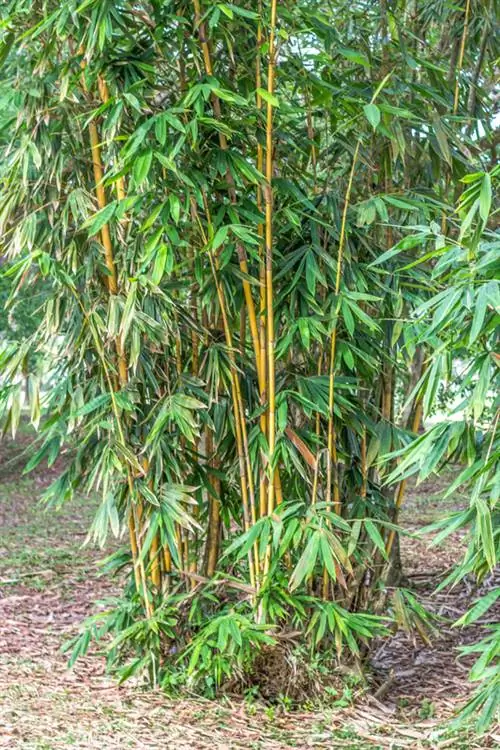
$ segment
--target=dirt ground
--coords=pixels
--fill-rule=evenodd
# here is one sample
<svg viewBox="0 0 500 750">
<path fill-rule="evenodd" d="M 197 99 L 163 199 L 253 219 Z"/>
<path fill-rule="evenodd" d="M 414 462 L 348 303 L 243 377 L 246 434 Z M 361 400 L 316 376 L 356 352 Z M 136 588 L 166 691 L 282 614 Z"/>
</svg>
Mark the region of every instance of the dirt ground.
<svg viewBox="0 0 500 750">
<path fill-rule="evenodd" d="M 213 703 L 195 696 L 176 701 L 126 685 L 118 687 L 105 673 L 103 656 L 96 653 L 79 662 L 71 672 L 60 645 L 74 633 L 83 618 L 95 611 L 95 602 L 116 593 L 108 579 L 99 575 L 98 563 L 103 551 L 82 545 L 96 503 L 84 497 L 60 510 L 40 513 L 36 505 L 41 492 L 57 473 L 57 466 L 22 476 L 22 466 L 26 464 L 29 438 L 14 443 L 5 439 L 0 445 L 0 748 L 108 750 L 135 748 L 190 750 L 321 748 L 367 749 L 430 748 L 498 748 L 499 735 L 476 738 L 473 731 L 441 729 L 440 725 L 468 695 L 467 664 L 457 660 L 456 647 L 461 639 L 473 636 L 443 625 L 441 638 L 428 646 L 401 633 L 379 644 L 372 658 L 375 688 L 370 695 L 348 686 L 332 706 L 293 711 L 225 698 Z M 456 535 L 445 548 L 428 548 L 428 542 L 411 538 L 403 541 L 402 552 L 406 576 L 428 606 L 451 621 L 463 612 L 474 593 L 465 587 L 433 597 L 432 590 L 463 549 L 463 540 Z M 448 504 L 439 499 L 444 486 L 435 480 L 410 491 L 403 522 L 412 531 L 436 517 Z M 455 507 L 466 500 L 456 494 L 450 502 Z"/>
</svg>

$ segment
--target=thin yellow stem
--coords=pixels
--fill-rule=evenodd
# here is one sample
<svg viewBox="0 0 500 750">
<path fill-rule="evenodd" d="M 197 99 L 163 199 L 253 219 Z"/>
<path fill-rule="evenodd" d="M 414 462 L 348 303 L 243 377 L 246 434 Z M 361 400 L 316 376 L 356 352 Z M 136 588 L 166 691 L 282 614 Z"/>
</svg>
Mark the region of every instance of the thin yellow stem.
<svg viewBox="0 0 500 750">
<path fill-rule="evenodd" d="M 274 164 L 273 145 L 273 101 L 276 58 L 275 39 L 277 15 L 277 0 L 272 0 L 269 32 L 268 53 L 267 89 L 268 97 L 266 108 L 266 134 L 265 175 L 266 181 L 264 194 L 265 204 L 265 231 L 264 235 L 265 249 L 265 297 L 266 305 L 265 310 L 266 332 L 267 368 L 267 391 L 268 399 L 267 422 L 270 471 L 267 483 L 267 515 L 271 516 L 274 512 L 276 491 L 275 472 L 273 468 L 276 437 L 275 413 L 276 403 L 275 354 L 274 294 L 273 285 L 273 189 L 272 185 Z M 268 575 L 271 557 L 271 544 L 267 545 L 264 563 L 264 577 Z"/>
<path fill-rule="evenodd" d="M 470 0 L 466 0 L 464 16 L 464 26 L 462 34 L 459 55 L 457 63 L 457 70 L 456 75 L 454 95 L 453 114 L 456 114 L 458 110 L 459 98 L 459 80 L 463 64 L 466 43 L 468 31 L 470 8 Z"/>
<path fill-rule="evenodd" d="M 329 410 L 327 442 L 327 453 L 328 457 L 327 470 L 327 491 L 326 496 L 327 502 L 331 503 L 332 473 L 332 467 L 334 475 L 333 495 L 334 507 L 337 513 L 340 509 L 340 493 L 336 473 L 336 445 L 334 419 L 335 364 L 337 329 L 337 324 L 340 307 L 339 295 L 340 291 L 346 233 L 346 222 L 355 171 L 361 142 L 358 138 L 354 153 L 346 191 L 341 222 L 335 286 L 335 294 L 337 298 L 334 326 L 331 336 L 330 345 L 329 368 Z"/>
<path fill-rule="evenodd" d="M 209 256 L 220 307 L 229 359 L 231 363 L 231 381 L 233 408 L 235 424 L 237 449 L 240 474 L 240 483 L 242 495 L 242 504 L 244 523 L 246 532 L 250 527 L 250 520 L 255 512 L 254 505 L 253 481 L 249 455 L 243 406 L 231 331 L 228 320 L 224 293 L 218 278 L 216 261 L 210 251 Z M 251 585 L 255 586 L 256 578 L 259 568 L 258 557 L 254 558 L 256 550 L 249 550 L 249 566 Z"/>
</svg>

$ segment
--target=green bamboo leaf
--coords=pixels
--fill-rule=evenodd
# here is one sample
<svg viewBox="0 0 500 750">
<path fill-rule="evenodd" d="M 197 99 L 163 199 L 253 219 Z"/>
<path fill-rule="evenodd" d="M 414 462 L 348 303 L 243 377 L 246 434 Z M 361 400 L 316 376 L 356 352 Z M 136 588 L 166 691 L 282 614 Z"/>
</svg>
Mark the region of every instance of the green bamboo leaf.
<svg viewBox="0 0 500 750">
<path fill-rule="evenodd" d="M 452 166 L 452 162 L 451 153 L 449 148 L 448 139 L 446 133 L 444 129 L 441 120 L 437 117 L 433 117 L 433 127 L 441 153 L 443 157 L 450 167 Z"/>
<path fill-rule="evenodd" d="M 489 173 L 485 173 L 482 181 L 480 194 L 479 197 L 479 212 L 482 219 L 486 222 L 488 219 L 491 207 L 492 199 L 492 194 L 491 177 Z"/>
<path fill-rule="evenodd" d="M 365 519 L 364 522 L 365 528 L 369 536 L 376 548 L 382 555 L 386 561 L 388 558 L 387 553 L 385 548 L 385 544 L 380 532 L 374 522 L 370 519 Z"/>
<path fill-rule="evenodd" d="M 172 193 L 171 193 L 169 197 L 170 213 L 175 224 L 178 224 L 180 218 L 181 206 L 180 202 L 178 197 Z"/>
<path fill-rule="evenodd" d="M 488 354 L 484 359 L 483 363 L 479 372 L 478 380 L 471 397 L 471 404 L 475 421 L 477 422 L 481 416 L 484 409 L 492 374 L 490 358 Z"/>
<path fill-rule="evenodd" d="M 161 283 L 165 269 L 168 253 L 168 248 L 166 244 L 161 244 L 158 249 L 156 253 L 154 265 L 153 270 L 151 276 L 153 283 L 157 285 Z"/>
<path fill-rule="evenodd" d="M 289 585 L 290 592 L 294 590 L 302 583 L 302 581 L 312 573 L 316 564 L 322 533 L 317 531 L 312 533 L 308 542 L 290 578 Z"/>
<path fill-rule="evenodd" d="M 139 187 L 146 179 L 149 173 L 152 162 L 153 154 L 153 149 L 149 149 L 144 152 L 135 158 L 133 165 L 133 175 L 136 186 Z"/>
<path fill-rule="evenodd" d="M 474 499 L 474 507 L 476 512 L 477 524 L 477 533 L 481 543 L 484 556 L 490 570 L 493 571 L 497 563 L 497 559 L 492 520 L 491 511 L 484 499 L 478 497 Z"/>
<path fill-rule="evenodd" d="M 380 122 L 381 115 L 380 110 L 377 105 L 373 103 L 369 103 L 364 106 L 363 110 L 366 117 L 368 121 L 371 125 L 374 130 L 376 130 Z"/>
<path fill-rule="evenodd" d="M 278 108 L 280 104 L 278 97 L 272 94 L 265 89 L 261 88 L 257 88 L 256 91 L 260 96 L 263 100 L 272 105 L 273 107 Z"/>
<path fill-rule="evenodd" d="M 235 92 L 220 88 L 215 86 L 211 86 L 212 93 L 219 98 L 230 103 L 245 107 L 249 105 L 246 99 Z"/>
<path fill-rule="evenodd" d="M 71 418 L 76 419 L 88 415 L 97 410 L 105 406 L 109 407 L 111 404 L 111 395 L 108 393 L 104 393 L 92 399 L 76 410 L 71 412 Z"/>
<path fill-rule="evenodd" d="M 453 627 L 459 627 L 468 626 L 482 617 L 487 611 L 493 607 L 500 595 L 500 587 L 496 587 L 478 600 L 475 603 L 466 613 L 455 622 L 453 623 Z"/>
<path fill-rule="evenodd" d="M 368 58 L 360 52 L 356 50 L 349 48 L 339 47 L 338 51 L 341 55 L 350 61 L 368 68 L 370 64 Z"/>
<path fill-rule="evenodd" d="M 253 20 L 259 20 L 259 14 L 255 12 L 242 7 L 232 3 L 225 3 L 218 6 L 219 7 L 229 9 L 236 15 L 239 15 L 245 18 Z"/>
<path fill-rule="evenodd" d="M 216 250 L 226 241 L 230 227 L 228 226 L 221 226 L 217 231 L 211 243 L 211 247 L 214 252 Z"/>
<path fill-rule="evenodd" d="M 383 263 L 407 249 L 412 249 L 421 245 L 429 238 L 428 232 L 406 237 L 399 241 L 395 246 L 384 253 L 371 263 L 369 267 L 374 267 Z"/>
<path fill-rule="evenodd" d="M 161 145 L 165 147 L 167 136 L 167 123 L 165 117 L 162 115 L 160 115 L 155 118 L 155 126 L 154 124 L 156 138 Z"/>
<path fill-rule="evenodd" d="M 95 235 L 107 224 L 108 224 L 115 214 L 117 207 L 117 201 L 112 201 L 86 220 L 82 225 L 82 229 L 87 229 L 90 236 L 91 235 Z"/>
<path fill-rule="evenodd" d="M 329 575 L 331 580 L 335 582 L 337 577 L 334 558 L 327 539 L 324 535 L 321 535 L 320 542 L 321 560 Z"/>
<path fill-rule="evenodd" d="M 481 286 L 478 291 L 476 296 L 474 312 L 469 338 L 469 347 L 475 342 L 481 331 L 486 313 L 488 302 L 490 298 L 491 284 L 495 285 L 494 281 Z"/>
</svg>

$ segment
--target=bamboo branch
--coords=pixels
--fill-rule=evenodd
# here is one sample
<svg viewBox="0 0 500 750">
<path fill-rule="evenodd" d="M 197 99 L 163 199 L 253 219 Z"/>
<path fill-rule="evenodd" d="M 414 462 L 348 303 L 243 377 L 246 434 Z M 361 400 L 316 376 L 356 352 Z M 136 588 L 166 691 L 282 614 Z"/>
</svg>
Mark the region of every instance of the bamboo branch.
<svg viewBox="0 0 500 750">
<path fill-rule="evenodd" d="M 211 578 L 215 572 L 219 554 L 220 530 L 221 526 L 220 509 L 220 502 L 218 498 L 209 496 L 209 511 L 206 546 L 204 570 L 207 577 Z M 207 430 L 206 437 L 206 451 L 207 459 L 211 460 L 211 464 L 214 468 L 218 468 L 212 456 L 213 452 L 213 439 L 211 430 Z M 214 477 L 213 481 L 215 493 L 220 496 L 221 483 L 218 477 Z"/>
<path fill-rule="evenodd" d="M 329 371 L 329 385 L 327 450 L 328 461 L 327 466 L 327 484 L 326 501 L 330 504 L 332 497 L 332 467 L 334 476 L 333 493 L 333 500 L 335 511 L 340 512 L 340 493 L 336 473 L 337 456 L 336 451 L 336 440 L 334 418 L 335 362 L 338 318 L 340 307 L 340 291 L 346 233 L 346 222 L 355 171 L 361 142 L 358 138 L 354 153 L 345 196 L 341 224 L 336 274 L 335 293 L 337 299 L 334 326 L 330 340 Z"/>
</svg>

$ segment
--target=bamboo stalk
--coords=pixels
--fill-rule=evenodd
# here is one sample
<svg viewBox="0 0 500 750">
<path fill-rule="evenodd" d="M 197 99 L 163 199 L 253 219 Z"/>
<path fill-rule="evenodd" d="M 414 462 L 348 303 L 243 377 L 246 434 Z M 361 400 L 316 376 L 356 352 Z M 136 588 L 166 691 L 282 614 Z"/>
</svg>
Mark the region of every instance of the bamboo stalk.
<svg viewBox="0 0 500 750">
<path fill-rule="evenodd" d="M 164 572 L 163 583 L 164 590 L 167 594 L 170 590 L 170 576 L 172 568 L 172 558 L 170 550 L 168 545 L 162 547 L 163 567 Z"/>
<path fill-rule="evenodd" d="M 367 444 L 366 427 L 364 425 L 361 440 L 360 452 L 361 454 L 361 476 L 362 478 L 360 495 L 362 499 L 366 499 L 367 495 L 368 472 L 367 469 Z"/>
<path fill-rule="evenodd" d="M 219 280 L 217 260 L 211 250 L 208 254 L 222 318 L 224 332 L 231 368 L 231 388 L 240 478 L 244 524 L 246 532 L 250 527 L 250 517 L 255 523 L 255 503 L 252 470 L 249 454 L 244 410 L 233 343 L 224 292 Z M 253 555 L 251 549 L 248 554 L 250 575 L 253 587 L 258 578 L 260 568 L 257 544 L 254 544 Z M 192 205 L 204 244 L 208 245 L 208 239 L 204 231 L 194 200 Z M 209 221 L 211 224 L 209 209 L 205 199 L 205 209 Z"/>
<path fill-rule="evenodd" d="M 137 590 L 140 592 L 142 586 L 146 614 L 149 618 L 153 612 L 148 597 L 147 585 L 144 565 L 140 557 L 140 538 L 137 532 L 138 526 L 135 516 L 135 508 L 132 504 L 129 515 L 128 524 L 133 562 L 133 567 Z M 113 381 L 107 365 L 101 342 L 94 327 L 89 325 L 96 349 L 101 361 L 106 381 L 108 385 L 113 411 L 115 417 L 119 440 L 122 446 L 127 447 L 119 409 L 115 395 L 116 385 Z M 129 496 L 133 497 L 134 491 L 133 478 L 130 467 L 127 461 L 126 470 Z M 89 317 L 78 296 L 74 291 L 77 302 L 80 306 L 84 317 L 89 324 Z"/>
<path fill-rule="evenodd" d="M 96 123 L 93 119 L 89 124 L 89 133 L 91 145 L 92 162 L 95 182 L 95 191 L 99 210 L 106 208 L 107 202 L 104 185 L 104 172 L 102 164 L 100 141 Z M 115 296 L 118 292 L 118 283 L 109 225 L 106 223 L 102 228 L 100 233 L 105 255 L 105 262 L 108 273 L 107 282 L 109 293 Z M 127 365 L 121 342 L 118 336 L 115 342 L 117 352 L 120 387 L 125 387 L 128 380 Z M 107 85 L 102 76 L 98 76 L 98 89 L 103 103 L 107 103 L 109 99 L 109 93 Z M 125 197 L 122 177 L 117 183 L 118 196 L 120 200 Z M 85 78 L 83 74 L 84 90 L 86 90 Z"/>
<path fill-rule="evenodd" d="M 231 330 L 229 325 L 224 294 L 218 278 L 216 262 L 211 252 L 209 255 L 212 271 L 220 306 L 228 352 L 231 364 L 232 395 L 236 434 L 238 458 L 240 471 L 240 481 L 242 496 L 242 504 L 245 528 L 246 532 L 250 527 L 250 520 L 253 516 L 255 509 L 252 474 L 249 456 L 243 405 L 233 345 Z M 258 558 L 255 556 L 256 548 L 249 550 L 249 565 L 251 585 L 255 586 L 259 568 Z"/>
<path fill-rule="evenodd" d="M 256 363 L 256 368 L 260 389 L 263 385 L 257 317 L 250 283 L 245 277 L 242 282 L 249 325 Z M 206 25 L 202 20 L 200 0 L 193 0 L 195 16 L 195 23 L 198 30 L 206 74 L 210 76 L 213 75 L 213 69 Z M 240 269 L 245 276 L 249 276 L 248 260 L 244 245 L 238 241 L 237 246 L 238 258 Z M 227 168 L 226 175 L 229 199 L 233 205 L 237 205 L 237 199 L 234 180 L 231 172 Z M 222 120 L 222 114 L 220 98 L 213 94 L 211 98 L 215 119 Z M 220 147 L 224 151 L 228 150 L 227 136 L 220 130 L 218 134 Z"/>
<path fill-rule="evenodd" d="M 487 46 L 491 31 L 491 24 L 488 19 L 484 26 L 481 36 L 479 48 L 479 54 L 474 69 L 471 81 L 467 103 L 467 109 L 469 117 L 473 117 L 476 101 L 476 90 L 484 60 Z M 491 1 L 488 6 L 488 11 L 491 11 Z"/>
<path fill-rule="evenodd" d="M 275 38 L 277 15 L 277 0 L 271 0 L 271 14 L 269 31 L 268 52 L 267 92 L 269 96 L 266 105 L 266 139 L 265 172 L 266 183 L 264 191 L 265 205 L 265 261 L 266 317 L 267 328 L 266 333 L 267 369 L 268 413 L 267 417 L 269 460 L 272 464 L 274 456 L 276 432 L 275 421 L 276 394 L 275 371 L 275 336 L 274 313 L 273 270 L 273 198 L 272 191 L 273 169 L 273 107 L 272 100 L 274 93 L 274 86 L 276 59 Z M 272 515 L 275 503 L 275 485 L 272 475 L 268 482 L 267 514 Z"/>
<path fill-rule="evenodd" d="M 151 575 L 151 581 L 158 592 L 161 588 L 162 581 L 161 581 L 160 550 L 160 536 L 158 531 L 152 540 L 149 555 Z M 146 476 L 150 468 L 148 459 L 143 459 L 142 464 Z M 142 518 L 143 512 L 142 504 L 138 508 L 139 522 Z M 151 481 L 148 483 L 152 490 Z"/>
<path fill-rule="evenodd" d="M 189 569 L 189 534 L 188 530 L 183 528 L 179 523 L 176 523 L 176 543 L 180 564 L 185 569 Z M 182 356 L 181 339 L 179 335 L 175 342 L 175 357 L 177 378 L 180 378 L 182 371 Z M 181 449 L 185 447 L 184 437 L 181 435 L 180 442 Z M 174 312 L 177 328 L 179 327 L 177 312 Z M 186 579 L 186 585 L 189 590 L 191 584 L 189 579 Z"/>
<path fill-rule="evenodd" d="M 470 8 L 470 0 L 466 0 L 464 15 L 464 25 L 461 39 L 458 59 L 457 64 L 456 76 L 454 93 L 453 114 L 456 114 L 458 110 L 459 98 L 459 80 L 462 69 L 465 51 L 466 42 L 468 31 Z"/>
<path fill-rule="evenodd" d="M 146 612 L 148 617 L 152 616 L 152 611 L 147 592 L 146 576 L 143 562 L 140 557 L 140 548 L 138 528 L 133 506 L 129 512 L 128 525 L 130 543 L 136 587 L 138 591 L 142 588 Z M 92 119 L 89 124 L 89 134 L 97 204 L 100 211 L 108 205 L 103 182 L 104 178 L 104 172 L 101 155 L 100 141 L 96 122 Z M 107 287 L 110 295 L 116 295 L 118 291 L 118 284 L 113 249 L 109 227 L 107 223 L 101 228 L 101 238 L 104 250 L 106 267 L 108 272 Z M 119 336 L 115 341 L 118 363 L 119 384 L 121 388 L 127 387 L 128 379 L 128 370 L 125 356 Z M 98 85 L 100 96 L 109 98 L 107 87 L 103 79 L 99 76 Z M 130 498 L 134 497 L 133 482 L 129 467 L 127 467 Z M 88 92 L 84 73 L 86 65 L 82 60 L 82 84 L 84 92 Z"/>
<path fill-rule="evenodd" d="M 316 194 L 317 190 L 317 157 L 316 146 L 314 140 L 315 135 L 312 114 L 310 110 L 309 101 L 307 100 L 306 122 L 307 128 L 308 137 L 311 142 L 311 160 L 313 168 L 313 190 Z"/>
<path fill-rule="evenodd" d="M 263 404 L 266 397 L 266 374 L 265 353 L 263 349 L 263 339 L 264 341 L 262 322 L 263 317 L 262 292 L 261 293 L 261 319 L 260 331 L 250 284 L 247 279 L 242 279 L 243 288 L 256 367 L 260 397 Z M 200 42 L 203 54 L 205 70 L 208 75 L 213 75 L 213 70 L 206 26 L 201 17 L 201 6 L 199 0 L 193 0 L 195 15 L 195 22 L 199 32 Z M 245 276 L 249 276 L 249 271 L 246 251 L 244 245 L 240 242 L 236 244 L 240 269 Z M 237 199 L 234 180 L 229 168 L 226 172 L 226 178 L 228 185 L 228 194 L 232 205 L 237 205 Z M 272 482 L 273 488 L 272 492 L 278 497 L 278 502 L 282 502 L 282 492 L 280 479 L 276 471 Z M 220 120 L 222 115 L 220 98 L 212 94 L 212 104 L 215 118 Z M 227 151 L 228 145 L 226 135 L 219 130 L 219 143 L 222 150 Z M 262 146 L 258 143 L 258 170 L 262 173 Z M 260 48 L 262 41 L 262 33 L 260 23 L 256 42 Z M 264 435 L 267 428 L 266 417 L 262 416 L 260 422 Z M 260 504 L 261 516 L 267 508 L 261 499 Z M 261 478 L 260 483 L 261 495 L 266 482 Z M 257 93 L 259 109 L 262 105 L 262 99 Z M 259 65 L 258 78 L 260 82 L 260 63 Z"/>
<path fill-rule="evenodd" d="M 276 437 L 275 411 L 276 406 L 274 305 L 273 274 L 273 195 L 272 188 L 274 160 L 273 155 L 273 108 L 272 101 L 274 90 L 275 67 L 276 63 L 275 36 L 277 16 L 277 0 L 271 0 L 271 13 L 269 30 L 268 51 L 267 89 L 269 95 L 266 105 L 266 126 L 265 175 L 266 181 L 264 190 L 265 212 L 265 227 L 264 236 L 265 258 L 265 310 L 267 366 L 266 378 L 267 390 L 267 419 L 269 462 L 270 471 L 267 483 L 267 515 L 271 516 L 274 512 L 276 491 L 275 474 L 273 467 Z M 265 554 L 263 574 L 265 578 L 269 572 L 271 556 L 271 545 L 269 541 Z M 263 613 L 259 612 L 259 619 Z"/>
<path fill-rule="evenodd" d="M 458 111 L 459 99 L 459 94 L 460 76 L 463 64 L 469 19 L 470 5 L 470 0 L 466 0 L 464 15 L 464 25 L 458 49 L 458 59 L 452 54 L 450 66 L 449 82 L 453 81 L 453 74 L 455 78 L 454 97 L 452 113 L 456 115 Z M 450 170 L 448 170 L 445 177 L 444 192 L 443 200 L 445 200 L 450 184 L 451 177 Z M 446 233 L 447 218 L 446 211 L 443 211 L 441 219 L 441 232 L 444 236 Z"/>
<path fill-rule="evenodd" d="M 261 299 L 260 332 L 250 283 L 247 279 L 243 279 L 243 288 L 256 367 L 261 403 L 265 402 L 266 392 L 265 353 L 263 349 L 262 320 L 263 316 L 262 295 Z M 207 75 L 213 75 L 212 62 L 206 26 L 201 17 L 201 6 L 199 0 L 193 0 L 195 15 L 195 22 L 199 32 L 199 36 Z M 245 276 L 249 276 L 249 271 L 246 252 L 243 244 L 239 242 L 237 246 L 238 258 L 240 269 Z M 226 178 L 228 186 L 228 194 L 232 205 L 238 204 L 233 176 L 228 168 L 226 172 Z M 212 104 L 215 118 L 220 120 L 222 116 L 220 98 L 212 94 Z M 262 476 L 259 483 L 260 489 L 260 510 L 262 516 L 266 508 L 263 500 L 266 481 Z M 226 151 L 228 148 L 227 137 L 219 130 L 219 143 L 222 150 Z M 272 483 L 280 500 L 282 499 L 281 484 L 278 476 Z M 262 147 L 258 143 L 258 170 L 262 172 Z M 267 426 L 266 417 L 262 416 L 260 420 L 261 428 L 265 434 Z M 257 44 L 261 45 L 261 29 L 258 33 Z M 262 105 L 261 98 L 258 94 L 258 107 Z"/>
<path fill-rule="evenodd" d="M 266 319 L 265 315 L 266 307 L 266 299 L 264 245 L 264 224 L 260 221 L 258 225 L 259 247 L 259 351 L 262 381 L 259 385 L 260 402 L 263 407 L 267 399 L 266 387 L 267 377 Z M 259 20 L 257 29 L 256 50 L 256 93 L 257 125 L 259 120 L 263 104 L 262 97 L 259 91 L 262 87 L 261 54 L 261 49 L 263 41 L 262 28 L 262 0 L 259 0 L 258 7 Z M 259 486 L 259 514 L 262 518 L 267 512 L 267 479 L 264 461 L 260 467 Z M 264 153 L 261 141 L 257 136 L 257 150 L 256 167 L 258 172 L 262 175 L 264 167 Z M 261 214 L 263 209 L 263 195 L 261 186 L 258 182 L 256 190 L 257 209 Z M 260 417 L 260 427 L 263 435 L 267 435 L 267 414 L 264 410 Z"/>
</svg>

